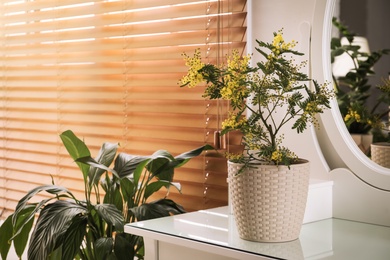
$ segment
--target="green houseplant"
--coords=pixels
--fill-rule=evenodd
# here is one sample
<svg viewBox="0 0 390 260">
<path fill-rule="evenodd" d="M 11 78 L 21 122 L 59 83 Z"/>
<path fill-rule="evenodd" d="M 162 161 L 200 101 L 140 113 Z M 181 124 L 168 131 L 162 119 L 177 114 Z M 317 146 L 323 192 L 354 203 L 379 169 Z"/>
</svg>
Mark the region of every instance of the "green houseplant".
<svg viewBox="0 0 390 260">
<path fill-rule="evenodd" d="M 202 151 L 213 148 L 208 145 L 203 146 L 175 157 L 165 150 L 160 150 L 149 156 L 135 156 L 123 153 L 117 154 L 118 144 L 104 143 L 97 157 L 93 159 L 88 148 L 85 143 L 68 130 L 63 132 L 60 136 L 65 147 L 80 169 L 83 176 L 85 189 L 85 197 L 81 200 L 75 197 L 67 188 L 55 185 L 44 185 L 36 188 L 27 193 L 19 202 L 13 214 L 8 217 L 0 228 L 0 251 L 2 258 L 6 259 L 12 241 L 16 252 L 20 258 L 25 249 L 30 232 L 32 231 L 29 244 L 28 259 L 124 259 L 143 258 L 143 242 L 141 237 L 134 236 L 123 232 L 125 223 L 161 217 L 185 212 L 183 208 L 170 199 L 164 198 L 154 201 L 147 200 L 154 193 L 164 187 L 168 190 L 171 186 L 180 190 L 180 183 L 173 183 L 174 169 L 183 165 L 192 158 L 199 155 Z M 47 192 L 51 197 L 35 203 L 29 201 L 40 192 Z M 33 226 L 35 215 L 39 213 L 39 217 Z M 114 168 L 109 167 L 114 161 Z"/>
<path fill-rule="evenodd" d="M 343 55 L 349 58 L 352 63 L 354 68 L 347 72 L 346 75 L 337 78 L 333 75 L 335 90 L 341 114 L 348 130 L 352 134 L 374 134 L 374 141 L 383 141 L 388 138 L 380 132 L 384 127 L 383 119 L 388 115 L 390 102 L 390 79 L 383 79 L 383 84 L 376 87 L 380 90 L 380 95 L 370 109 L 367 102 L 372 90 L 372 86 L 369 82 L 369 76 L 374 74 L 373 67 L 383 56 L 390 53 L 390 49 L 384 49 L 367 53 L 354 43 L 356 34 L 352 32 L 343 24 L 333 17 L 333 24 L 339 31 L 341 37 L 333 37 L 331 41 L 331 62 L 334 63 L 339 56 Z M 343 38 L 347 40 L 346 44 L 341 43 Z M 380 107 L 381 104 L 384 104 L 385 109 Z"/>
<path fill-rule="evenodd" d="M 308 123 L 317 124 L 316 115 L 323 112 L 323 108 L 329 108 L 329 98 L 334 94 L 327 88 L 327 84 L 320 84 L 312 80 L 315 90 L 311 90 L 307 85 L 310 80 L 307 75 L 299 71 L 306 65 L 306 61 L 299 63 L 294 63 L 294 56 L 300 56 L 304 54 L 294 50 L 296 42 L 292 41 L 288 43 L 283 40 L 282 31 L 275 33 L 272 44 L 257 40 L 258 47 L 255 49 L 266 59 L 257 63 L 254 68 L 249 65 L 251 54 L 242 58 L 236 50 L 227 59 L 227 65 L 218 66 L 211 64 L 202 63 L 200 50 L 196 50 L 193 57 L 184 54 L 184 58 L 189 69 L 187 74 L 181 80 L 181 86 L 193 87 L 203 82 L 207 84 L 204 94 L 204 98 L 215 99 L 222 99 L 230 101 L 232 110 L 229 116 L 222 124 L 222 134 L 234 131 L 240 131 L 243 136 L 244 154 L 226 154 L 229 160 L 247 163 L 260 160 L 269 163 L 287 165 L 296 162 L 298 158 L 290 149 L 282 146 L 283 136 L 280 131 L 291 121 L 295 120 L 292 128 L 301 134 L 307 127 Z M 288 55 L 293 56 L 289 60 Z"/>
<path fill-rule="evenodd" d="M 271 43 L 256 40 L 258 46 L 256 50 L 263 59 L 254 66 L 250 66 L 251 54 L 241 57 L 236 50 L 227 59 L 227 63 L 220 66 L 202 63 L 200 50 L 196 50 L 193 57 L 183 54 L 189 71 L 181 80 L 181 86 L 195 87 L 201 83 L 207 83 L 203 97 L 210 99 L 221 99 L 230 101 L 231 110 L 227 119 L 222 122 L 222 135 L 233 131 L 242 133 L 242 153 L 233 153 L 227 152 L 229 193 L 232 200 L 233 211 L 240 237 L 248 240 L 266 242 L 282 242 L 297 239 L 302 224 L 307 195 L 310 171 L 308 162 L 283 145 L 283 137 L 282 130 L 289 125 L 300 134 L 311 124 L 318 125 L 316 116 L 329 106 L 329 101 L 334 92 L 328 88 L 326 83 L 319 84 L 300 71 L 308 62 L 296 62 L 294 58 L 304 54 L 294 50 L 296 41 L 286 42 L 283 38 L 282 30 L 275 33 Z M 312 82 L 313 90 L 308 86 Z"/>
</svg>

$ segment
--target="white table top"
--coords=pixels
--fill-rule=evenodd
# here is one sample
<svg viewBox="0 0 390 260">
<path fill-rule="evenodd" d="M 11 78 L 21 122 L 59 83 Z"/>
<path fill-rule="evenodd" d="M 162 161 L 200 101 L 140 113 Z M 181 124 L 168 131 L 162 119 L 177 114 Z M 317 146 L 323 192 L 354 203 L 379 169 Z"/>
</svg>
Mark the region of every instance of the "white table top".
<svg viewBox="0 0 390 260">
<path fill-rule="evenodd" d="M 328 219 L 303 225 L 299 239 L 291 242 L 279 243 L 262 243 L 246 241 L 239 238 L 235 225 L 233 216 L 229 214 L 227 206 L 218 208 L 151 220 L 132 223 L 125 225 L 125 232 L 146 237 L 150 237 L 168 242 L 179 239 L 185 243 L 191 244 L 195 242 L 235 250 L 246 253 L 278 259 L 305 259 L 360 260 L 366 260 L 371 259 L 375 260 L 390 259 L 390 227 L 386 227 L 337 219 Z"/>
</svg>

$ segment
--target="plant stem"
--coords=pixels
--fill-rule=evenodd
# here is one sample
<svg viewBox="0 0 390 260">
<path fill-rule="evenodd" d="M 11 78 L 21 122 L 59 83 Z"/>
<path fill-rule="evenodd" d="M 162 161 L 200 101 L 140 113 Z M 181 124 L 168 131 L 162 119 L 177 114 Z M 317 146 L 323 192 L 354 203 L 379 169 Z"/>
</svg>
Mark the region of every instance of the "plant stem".
<svg viewBox="0 0 390 260">
<path fill-rule="evenodd" d="M 140 203 L 141 199 L 141 195 L 142 195 L 144 190 L 146 187 L 147 183 L 145 184 L 144 184 L 147 173 L 147 171 L 146 169 L 142 175 L 142 179 L 141 183 L 137 189 L 137 195 L 135 200 L 135 204 L 137 207 Z"/>
</svg>

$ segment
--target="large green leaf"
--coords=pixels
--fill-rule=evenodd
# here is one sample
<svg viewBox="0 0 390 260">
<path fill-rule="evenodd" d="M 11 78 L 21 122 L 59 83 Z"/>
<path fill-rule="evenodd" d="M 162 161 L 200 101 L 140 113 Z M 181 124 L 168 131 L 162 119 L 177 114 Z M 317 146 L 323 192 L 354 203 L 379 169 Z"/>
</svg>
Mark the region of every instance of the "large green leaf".
<svg viewBox="0 0 390 260">
<path fill-rule="evenodd" d="M 163 187 L 166 187 L 168 190 L 170 186 L 174 186 L 180 193 L 181 191 L 181 187 L 180 183 L 166 181 L 164 180 L 158 180 L 147 185 L 145 189 L 144 196 L 145 199 L 148 199 L 151 195 L 159 190 Z"/>
<path fill-rule="evenodd" d="M 69 259 L 70 260 L 74 259 L 74 258 L 77 253 L 84 238 L 86 231 L 88 221 L 87 220 L 87 215 L 83 214 L 78 214 L 73 217 L 73 218 L 70 225 L 65 233 L 63 237 L 64 237 L 62 247 L 62 256 L 61 260 L 65 260 Z"/>
<path fill-rule="evenodd" d="M 172 158 L 160 156 L 154 158 L 150 160 L 146 167 L 149 172 L 152 173 L 153 178 L 155 176 L 160 179 L 163 180 L 169 181 L 169 182 L 173 180 L 174 171 L 174 167 L 171 162 L 174 162 L 174 158 Z"/>
<path fill-rule="evenodd" d="M 171 182 L 173 181 L 174 173 L 174 169 L 182 166 L 188 162 L 191 159 L 195 157 L 200 155 L 203 151 L 210 150 L 214 150 L 214 148 L 210 145 L 207 144 L 205 145 L 197 148 L 181 154 L 177 156 L 166 165 L 163 166 L 165 167 L 160 169 L 160 172 L 154 173 L 153 173 L 157 178 L 161 180 L 165 180 Z"/>
<path fill-rule="evenodd" d="M 114 252 L 112 252 L 106 257 L 107 258 L 103 260 L 117 260 L 117 258 Z"/>
<path fill-rule="evenodd" d="M 108 175 L 106 174 L 104 179 L 103 177 L 100 181 L 100 185 L 104 191 L 104 192 L 108 193 L 107 192 L 109 188 L 110 182 L 109 184 L 110 180 L 110 179 Z"/>
<path fill-rule="evenodd" d="M 124 226 L 124 218 L 121 211 L 120 211 L 112 204 L 98 204 L 94 206 L 100 217 L 107 223 L 111 225 L 115 226 L 116 230 L 120 232 L 123 232 Z"/>
<path fill-rule="evenodd" d="M 111 183 L 111 184 L 106 191 L 106 193 L 104 197 L 103 203 L 107 204 L 111 204 L 115 205 L 118 210 L 121 211 L 122 211 L 123 207 L 123 202 L 122 195 L 120 191 L 120 185 L 117 183 Z"/>
<path fill-rule="evenodd" d="M 52 194 L 57 195 L 65 193 L 70 195 L 70 197 L 74 198 L 73 194 L 66 188 L 61 186 L 53 185 L 43 185 L 35 188 L 31 190 L 24 196 L 19 201 L 16 207 L 16 212 L 21 209 L 26 205 L 29 200 L 37 194 L 44 191 L 49 193 Z"/>
<path fill-rule="evenodd" d="M 150 203 L 146 203 L 141 205 L 137 207 L 131 208 L 130 210 L 134 215 L 137 219 L 139 221 L 140 221 L 157 218 L 162 217 L 169 216 L 172 214 L 178 214 L 185 213 L 185 211 L 182 206 L 169 199 L 161 199 Z"/>
<path fill-rule="evenodd" d="M 63 143 L 69 154 L 75 162 L 78 158 L 80 158 L 87 157 L 91 155 L 89 150 L 85 143 L 76 136 L 71 130 L 68 130 L 63 132 L 60 136 L 61 139 Z M 84 178 L 84 182 L 88 181 L 87 180 L 89 169 L 89 165 L 83 164 L 79 162 L 76 162 L 80 169 L 82 173 Z"/>
<path fill-rule="evenodd" d="M 150 160 L 147 160 L 140 162 L 137 166 L 133 173 L 133 177 L 134 183 L 136 189 L 136 193 L 140 187 L 139 187 L 141 184 L 139 182 L 140 179 L 142 174 L 144 171 L 145 167 L 149 161 Z"/>
<path fill-rule="evenodd" d="M 135 244 L 132 244 L 126 237 L 127 234 L 123 233 L 120 233 L 116 235 L 115 239 L 114 248 L 115 254 L 118 260 L 133 260 L 135 255 L 135 253 L 134 248 Z"/>
<path fill-rule="evenodd" d="M 73 218 L 78 215 L 85 215 L 88 213 L 86 208 L 78 204 L 68 201 L 59 200 L 51 204 L 46 205 L 41 212 L 39 216 L 35 227 L 30 239 L 28 254 L 28 259 L 46 259 L 49 254 L 62 244 L 65 238 L 64 235 L 68 228 L 72 223 Z"/>
<path fill-rule="evenodd" d="M 175 168 L 183 166 L 186 163 L 191 159 L 199 155 L 204 151 L 214 149 L 211 145 L 206 145 L 199 147 L 190 151 L 183 153 L 175 157 L 172 156 L 169 152 L 164 150 L 160 150 L 154 153 L 151 157 L 151 159 L 147 166 L 147 170 L 152 173 L 152 176 L 156 176 L 158 179 L 163 180 L 170 182 L 173 182 L 174 170 Z"/>
<path fill-rule="evenodd" d="M 3 223 L 0 227 L 0 254 L 2 258 L 3 259 L 7 259 L 7 255 L 8 255 L 11 244 L 9 241 L 11 238 L 13 233 L 12 216 L 11 214 Z"/>
<path fill-rule="evenodd" d="M 63 260 L 62 257 L 62 246 L 59 246 L 59 247 L 54 250 L 54 251 L 49 254 L 51 255 L 49 255 L 47 260 L 56 260 L 60 259 Z"/>
<path fill-rule="evenodd" d="M 14 232 L 12 239 L 18 236 L 21 232 L 25 232 L 23 227 L 35 218 L 35 214 L 39 212 L 47 203 L 54 199 L 64 197 L 68 198 L 74 196 L 72 195 L 70 196 L 66 194 L 61 194 L 62 192 L 66 192 L 68 191 L 64 188 L 52 185 L 48 185 L 44 186 L 40 186 L 32 190 L 24 197 L 20 200 L 16 207 L 16 209 L 12 217 L 12 221 Z M 28 204 L 29 199 L 30 199 L 35 195 L 42 191 L 46 191 L 53 194 L 56 194 L 56 197 L 51 198 L 42 200 L 37 203 L 32 203 Z M 68 194 L 72 194 L 69 191 Z"/>
<path fill-rule="evenodd" d="M 90 156 L 86 156 L 88 157 L 83 157 L 76 159 L 76 162 L 79 163 L 85 164 L 101 170 L 103 170 L 103 172 L 107 171 L 111 172 L 116 176 L 119 178 L 119 176 L 115 170 L 108 167 L 103 164 L 101 164 L 94 159 Z"/>
<path fill-rule="evenodd" d="M 149 157 L 143 156 L 135 156 L 123 153 L 119 153 L 115 161 L 114 169 L 118 174 L 120 178 L 133 175 L 133 174 L 135 170 L 140 164 L 145 165 L 149 159 Z"/>
<path fill-rule="evenodd" d="M 99 153 L 95 159 L 95 161 L 107 167 L 109 167 L 113 161 L 116 155 L 118 147 L 118 143 L 111 143 L 105 142 L 102 146 L 99 152 Z M 105 171 L 104 169 L 95 167 L 91 167 L 89 171 L 89 179 L 90 185 L 94 184 L 97 185 L 99 181 L 101 176 Z"/>
<path fill-rule="evenodd" d="M 215 148 L 208 144 L 202 146 L 197 148 L 181 154 L 177 156 L 175 156 L 175 160 L 176 162 L 175 167 L 181 167 L 191 159 L 195 157 L 200 155 L 203 151 L 210 150 L 215 150 Z"/>
<path fill-rule="evenodd" d="M 130 178 L 125 177 L 120 180 L 120 187 L 124 201 L 131 207 L 133 206 L 131 203 L 135 188 L 134 184 L 132 179 Z"/>
<path fill-rule="evenodd" d="M 112 251 L 113 249 L 114 242 L 113 238 L 109 237 L 103 237 L 98 239 L 97 239 L 94 245 L 95 250 L 96 260 L 106 260 Z"/>
<path fill-rule="evenodd" d="M 29 217 L 30 213 L 34 210 L 35 206 L 31 205 L 25 208 L 19 212 L 19 216 L 16 219 L 15 224 L 20 228 L 16 229 L 13 223 L 13 218 L 15 218 L 13 214 L 7 217 L 7 218 L 3 223 L 0 228 L 0 254 L 2 259 L 6 259 L 12 242 L 13 241 L 16 254 L 20 257 L 23 253 L 27 244 L 28 237 L 31 230 L 34 219 Z"/>
<path fill-rule="evenodd" d="M 31 212 L 34 211 L 35 206 L 30 206 L 32 207 L 27 207 L 21 212 L 20 212 L 17 223 L 23 223 L 20 233 L 14 237 L 14 246 L 16 254 L 21 258 L 26 248 L 26 247 L 29 237 L 30 232 L 32 228 L 34 222 L 34 218 L 30 217 Z"/>
<path fill-rule="evenodd" d="M 63 132 L 60 136 L 61 139 L 70 156 L 75 160 L 82 157 L 90 156 L 90 152 L 88 148 L 85 143 L 74 134 L 71 130 L 68 130 Z"/>
</svg>

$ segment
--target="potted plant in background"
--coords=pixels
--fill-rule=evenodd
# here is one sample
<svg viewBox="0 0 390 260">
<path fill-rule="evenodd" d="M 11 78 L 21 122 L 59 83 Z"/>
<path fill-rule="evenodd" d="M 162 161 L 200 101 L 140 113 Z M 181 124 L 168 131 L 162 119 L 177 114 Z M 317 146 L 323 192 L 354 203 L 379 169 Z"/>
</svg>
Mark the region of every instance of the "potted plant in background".
<svg viewBox="0 0 390 260">
<path fill-rule="evenodd" d="M 388 168 L 390 168 L 390 141 L 385 141 L 381 142 L 376 142 L 371 144 L 371 157 L 372 161 L 373 161 L 379 165 Z M 388 140 L 390 140 L 390 135 L 388 132 Z"/>
<path fill-rule="evenodd" d="M 363 38 L 357 36 L 335 18 L 333 18 L 333 24 L 339 31 L 341 37 L 333 37 L 331 41 L 331 61 L 333 65 L 333 76 L 336 94 L 341 114 L 345 122 L 346 127 L 361 150 L 367 155 L 369 155 L 371 142 L 388 141 L 388 136 L 381 131 L 387 127 L 383 120 L 389 115 L 390 95 L 390 79 L 383 79 L 382 84 L 377 87 L 381 93 L 369 109 L 368 99 L 372 93 L 372 87 L 369 82 L 369 77 L 374 74 L 373 67 L 381 58 L 382 56 L 390 53 L 390 50 L 386 49 L 369 52 L 367 47 L 362 47 L 366 44 L 359 44 L 358 40 Z"/>
<path fill-rule="evenodd" d="M 289 241 L 298 238 L 303 219 L 306 203 L 310 171 L 308 161 L 300 158 L 288 148 L 283 146 L 283 136 L 281 132 L 284 127 L 290 126 L 299 133 L 303 132 L 309 124 L 319 125 L 315 116 L 329 106 L 329 101 L 333 94 L 326 84 L 318 84 L 315 80 L 311 81 L 305 73 L 300 72 L 307 62 L 297 62 L 293 59 L 304 54 L 294 50 L 296 42 L 284 42 L 282 29 L 274 34 L 273 43 L 257 41 L 257 52 L 265 59 L 257 63 L 255 67 L 250 66 L 251 55 L 241 57 L 237 51 L 227 58 L 227 64 L 220 66 L 202 63 L 200 50 L 196 50 L 193 58 L 184 53 L 184 58 L 189 69 L 187 74 L 181 80 L 181 86 L 193 87 L 201 83 L 206 82 L 204 97 L 211 99 L 222 99 L 230 101 L 231 111 L 228 117 L 222 124 L 222 135 L 236 130 L 242 133 L 243 153 L 227 153 L 229 192 L 232 199 L 233 211 L 239 234 L 241 238 L 254 241 L 273 242 Z M 308 87 L 312 82 L 313 90 Z"/>
<path fill-rule="evenodd" d="M 173 182 L 174 169 L 183 165 L 192 158 L 199 155 L 202 151 L 213 148 L 208 145 L 203 146 L 175 157 L 165 150 L 160 150 L 149 156 L 135 156 L 123 153 L 117 154 L 118 144 L 104 143 L 95 159 L 91 157 L 88 147 L 70 131 L 66 131 L 60 136 L 68 152 L 77 164 L 83 176 L 85 189 L 85 198 L 81 199 L 76 198 L 67 188 L 52 184 L 40 186 L 30 191 L 19 201 L 13 214 L 8 217 L 0 228 L 0 251 L 2 259 L 6 259 L 12 242 L 18 256 L 21 257 L 26 247 L 30 232 L 32 231 L 28 249 L 28 259 L 134 259 L 135 255 L 139 259 L 143 259 L 144 251 L 142 238 L 122 232 L 125 223 L 161 217 L 185 212 L 183 208 L 170 199 L 164 198 L 154 201 L 148 201 L 151 195 L 164 187 L 168 190 L 172 186 L 180 191 L 180 184 Z M 45 191 L 52 196 L 38 202 L 31 202 L 34 196 Z M 34 226 L 35 214 L 39 214 Z M 109 168 L 113 161 L 115 167 Z"/>
</svg>

